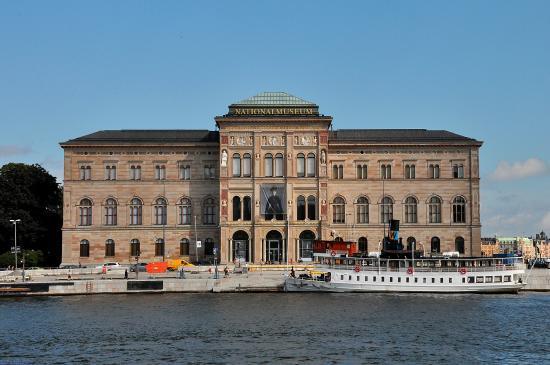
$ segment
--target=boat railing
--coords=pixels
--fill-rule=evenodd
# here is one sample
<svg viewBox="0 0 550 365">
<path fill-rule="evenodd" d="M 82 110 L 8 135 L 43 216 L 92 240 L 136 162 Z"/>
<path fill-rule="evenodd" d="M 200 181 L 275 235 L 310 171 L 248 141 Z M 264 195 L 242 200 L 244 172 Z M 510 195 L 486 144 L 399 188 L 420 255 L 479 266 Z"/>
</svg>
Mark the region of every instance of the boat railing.
<svg viewBox="0 0 550 365">
<path fill-rule="evenodd" d="M 415 267 L 414 270 L 416 272 L 458 272 L 462 269 L 464 269 L 468 272 L 487 272 L 519 270 L 523 268 L 519 266 L 505 266 L 499 267 L 493 266 L 495 267 L 442 267 L 438 268 L 426 267 Z M 386 272 L 402 272 L 404 273 L 410 269 L 407 267 L 394 268 L 370 266 L 359 266 L 359 271 Z M 356 266 L 344 265 L 336 265 L 328 266 L 324 266 L 327 268 L 345 270 L 355 270 Z"/>
</svg>

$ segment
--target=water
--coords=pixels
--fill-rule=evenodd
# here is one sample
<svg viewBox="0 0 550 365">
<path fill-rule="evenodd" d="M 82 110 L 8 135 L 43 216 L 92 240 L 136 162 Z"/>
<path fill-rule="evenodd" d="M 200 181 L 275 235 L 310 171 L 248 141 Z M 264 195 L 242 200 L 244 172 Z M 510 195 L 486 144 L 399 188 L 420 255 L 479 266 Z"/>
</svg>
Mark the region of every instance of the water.
<svg viewBox="0 0 550 365">
<path fill-rule="evenodd" d="M 0 298 L 0 364 L 63 363 L 71 362 L 96 363 L 210 363 L 265 364 L 270 363 L 303 364 L 451 363 L 549 363 L 550 294 L 493 295 L 427 295 L 267 293 L 263 294 L 210 294 L 108 295 L 29 298 Z"/>
</svg>

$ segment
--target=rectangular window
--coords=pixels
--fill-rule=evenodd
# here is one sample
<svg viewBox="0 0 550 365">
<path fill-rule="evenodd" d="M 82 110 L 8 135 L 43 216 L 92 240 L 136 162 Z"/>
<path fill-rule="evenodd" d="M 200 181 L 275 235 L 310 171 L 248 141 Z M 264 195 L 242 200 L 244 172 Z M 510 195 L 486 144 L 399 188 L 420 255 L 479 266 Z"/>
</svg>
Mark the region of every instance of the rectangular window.
<svg viewBox="0 0 550 365">
<path fill-rule="evenodd" d="M 376 282 L 377 278 L 375 275 L 373 278 L 373 282 Z"/>
<path fill-rule="evenodd" d="M 81 166 L 80 169 L 80 179 L 83 180 L 91 180 L 91 166 Z"/>
<path fill-rule="evenodd" d="M 493 277 L 491 276 L 486 276 L 485 278 L 485 282 L 488 283 L 492 283 L 493 281 Z"/>
<path fill-rule="evenodd" d="M 141 167 L 138 165 L 132 165 L 130 168 L 130 179 L 133 180 L 141 180 Z"/>
<path fill-rule="evenodd" d="M 283 167 L 283 156 L 280 154 L 278 154 L 275 158 L 275 176 L 278 177 L 283 177 L 284 172 Z"/>
<path fill-rule="evenodd" d="M 356 279 L 356 281 L 360 281 L 360 276 L 357 276 Z"/>
<path fill-rule="evenodd" d="M 299 155 L 297 159 L 297 177 L 304 177 L 305 175 L 305 159 L 303 155 Z"/>
<path fill-rule="evenodd" d="M 381 281 L 384 282 L 385 281 L 385 277 L 381 277 Z"/>
<path fill-rule="evenodd" d="M 209 165 L 204 165 L 204 178 L 207 179 L 215 179 L 215 168 L 213 165 L 207 164 Z"/>
<path fill-rule="evenodd" d="M 369 281 L 368 280 L 368 276 L 365 276 L 364 279 L 365 282 Z"/>
<path fill-rule="evenodd" d="M 344 278 L 344 275 L 341 275 L 340 277 L 340 281 L 341 279 L 343 282 Z"/>
<path fill-rule="evenodd" d="M 452 278 L 449 278 L 448 281 L 450 284 L 453 282 Z"/>
<path fill-rule="evenodd" d="M 165 165 L 156 165 L 155 168 L 155 179 L 158 180 L 165 180 L 166 178 L 166 170 Z"/>
<path fill-rule="evenodd" d="M 469 276 L 471 277 L 468 277 L 468 283 L 474 283 L 475 279 L 473 276 Z"/>
<path fill-rule="evenodd" d="M 461 179 L 464 178 L 464 168 L 463 164 L 453 164 L 453 178 L 457 179 Z"/>
<path fill-rule="evenodd" d="M 511 276 L 509 275 L 505 275 L 504 278 L 504 282 L 511 282 Z"/>
<path fill-rule="evenodd" d="M 409 277 L 406 278 L 406 283 L 409 283 Z"/>
<path fill-rule="evenodd" d="M 477 278 L 476 276 L 476 283 L 482 283 L 484 282 L 484 278 L 482 276 L 478 276 Z"/>
<path fill-rule="evenodd" d="M 502 281 L 502 276 L 495 276 L 494 278 L 494 282 L 497 283 L 501 283 Z"/>
<path fill-rule="evenodd" d="M 389 280 L 391 282 L 393 282 L 393 277 L 390 277 Z"/>
<path fill-rule="evenodd" d="M 179 168 L 179 176 L 181 180 L 190 180 L 191 176 L 191 169 L 189 165 L 180 165 Z"/>
<path fill-rule="evenodd" d="M 398 283 L 402 282 L 401 281 L 401 277 L 398 277 Z"/>
<path fill-rule="evenodd" d="M 352 276 L 350 274 L 348 277 L 349 282 L 350 281 L 352 280 Z"/>
</svg>

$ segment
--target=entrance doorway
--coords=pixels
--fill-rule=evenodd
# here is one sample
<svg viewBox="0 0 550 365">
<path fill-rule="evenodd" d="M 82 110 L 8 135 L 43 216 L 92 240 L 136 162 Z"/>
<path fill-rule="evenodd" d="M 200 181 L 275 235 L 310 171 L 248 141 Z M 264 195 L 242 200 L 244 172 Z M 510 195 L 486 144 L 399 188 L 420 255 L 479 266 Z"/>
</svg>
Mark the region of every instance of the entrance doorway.
<svg viewBox="0 0 550 365">
<path fill-rule="evenodd" d="M 276 231 L 270 231 L 266 236 L 266 258 L 268 262 L 274 263 L 278 263 L 284 261 L 284 256 L 285 258 L 283 247 L 282 236 L 280 232 Z"/>
<path fill-rule="evenodd" d="M 313 242 L 315 239 L 315 235 L 311 230 L 306 230 L 300 233 L 299 240 L 299 260 L 304 261 L 312 261 L 313 257 Z"/>
<path fill-rule="evenodd" d="M 232 257 L 233 261 L 242 262 L 250 262 L 249 241 L 249 236 L 245 231 L 239 230 L 233 234 L 233 248 Z"/>
</svg>

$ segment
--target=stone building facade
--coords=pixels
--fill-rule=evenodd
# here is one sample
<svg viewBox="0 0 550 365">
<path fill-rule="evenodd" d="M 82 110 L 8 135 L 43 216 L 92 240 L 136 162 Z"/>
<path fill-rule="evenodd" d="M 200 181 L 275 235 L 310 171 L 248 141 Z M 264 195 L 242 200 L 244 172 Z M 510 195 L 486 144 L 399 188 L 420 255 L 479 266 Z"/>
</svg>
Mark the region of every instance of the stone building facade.
<svg viewBox="0 0 550 365">
<path fill-rule="evenodd" d="M 312 243 L 314 239 L 356 241 L 363 252 L 377 251 L 387 225 L 386 221 L 392 217 L 401 221 L 400 234 L 405 243 L 413 241 L 428 254 L 432 252 L 458 251 L 466 256 L 479 255 L 481 247 L 479 205 L 479 150 L 482 142 L 446 131 L 416 129 L 404 130 L 383 129 L 332 130 L 332 117 L 320 114 L 317 105 L 285 93 L 263 93 L 229 106 L 228 114 L 214 118 L 219 131 L 195 130 L 123 130 L 101 131 L 61 143 L 64 153 L 64 194 L 63 263 L 78 263 L 86 265 L 108 261 L 132 262 L 138 254 L 144 262 L 180 257 L 194 261 L 208 261 L 216 257 L 222 262 L 286 262 L 307 261 L 312 255 Z"/>
</svg>

